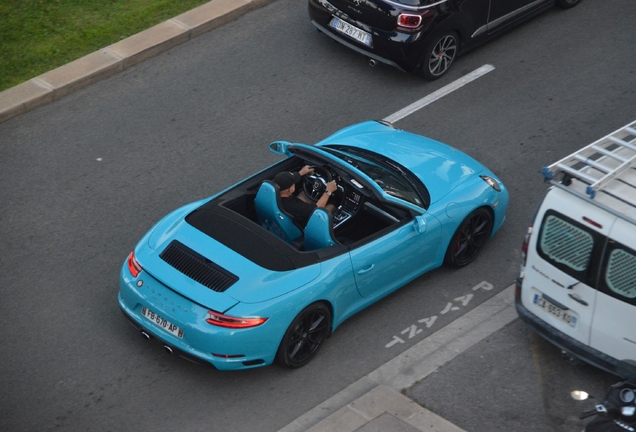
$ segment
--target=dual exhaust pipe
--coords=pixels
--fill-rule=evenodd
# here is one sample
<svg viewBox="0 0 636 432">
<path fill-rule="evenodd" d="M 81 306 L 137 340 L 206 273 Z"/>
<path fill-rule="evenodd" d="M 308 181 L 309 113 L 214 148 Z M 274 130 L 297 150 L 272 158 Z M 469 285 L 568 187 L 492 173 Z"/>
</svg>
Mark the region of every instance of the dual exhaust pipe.
<svg viewBox="0 0 636 432">
<path fill-rule="evenodd" d="M 169 354 L 173 354 L 174 352 L 174 350 L 169 346 L 164 344 L 163 348 L 166 353 Z M 142 330 L 141 332 L 141 336 L 146 340 L 150 340 L 151 339 L 151 335 L 145 331 Z"/>
</svg>

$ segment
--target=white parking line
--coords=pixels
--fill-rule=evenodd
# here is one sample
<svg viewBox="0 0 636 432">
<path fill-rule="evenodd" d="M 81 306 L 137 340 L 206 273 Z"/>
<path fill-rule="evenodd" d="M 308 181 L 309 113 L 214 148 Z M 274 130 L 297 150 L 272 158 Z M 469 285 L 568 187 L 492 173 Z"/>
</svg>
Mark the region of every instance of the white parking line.
<svg viewBox="0 0 636 432">
<path fill-rule="evenodd" d="M 431 94 L 415 102 L 408 106 L 385 118 L 383 120 L 390 123 L 394 123 L 400 120 L 422 108 L 467 84 L 495 69 L 494 66 L 488 64 L 481 67 L 457 80 L 445 86 Z"/>
</svg>

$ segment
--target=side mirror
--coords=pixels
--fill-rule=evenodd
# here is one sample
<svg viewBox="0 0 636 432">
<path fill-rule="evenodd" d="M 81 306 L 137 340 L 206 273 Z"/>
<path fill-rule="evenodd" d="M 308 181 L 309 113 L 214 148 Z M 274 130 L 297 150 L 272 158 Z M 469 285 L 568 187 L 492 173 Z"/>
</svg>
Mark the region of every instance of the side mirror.
<svg viewBox="0 0 636 432">
<path fill-rule="evenodd" d="M 419 215 L 421 216 L 416 216 L 414 220 L 414 228 L 417 234 L 422 234 L 426 231 L 427 225 L 426 221 L 423 216 Z"/>
<path fill-rule="evenodd" d="M 272 142 L 269 146 L 270 151 L 271 151 L 276 154 L 289 156 L 290 154 L 288 150 L 288 148 L 291 144 L 290 142 L 284 141 L 274 141 L 276 142 Z"/>
</svg>

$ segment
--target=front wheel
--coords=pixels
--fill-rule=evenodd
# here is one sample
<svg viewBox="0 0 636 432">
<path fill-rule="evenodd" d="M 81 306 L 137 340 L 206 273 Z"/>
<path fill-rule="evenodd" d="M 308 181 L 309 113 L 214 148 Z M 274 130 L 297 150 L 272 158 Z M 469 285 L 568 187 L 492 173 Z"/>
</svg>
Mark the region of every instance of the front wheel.
<svg viewBox="0 0 636 432">
<path fill-rule="evenodd" d="M 328 307 L 323 303 L 316 303 L 307 307 L 302 311 L 298 315 L 291 324 L 285 334 L 277 352 L 275 361 L 280 365 L 290 368 L 298 368 L 307 364 L 317 353 L 322 344 L 329 334 L 331 327 L 331 313 Z"/>
<path fill-rule="evenodd" d="M 444 262 L 454 267 L 462 267 L 468 264 L 474 260 L 490 236 L 492 229 L 492 217 L 489 211 L 483 207 L 475 210 L 466 217 L 454 234 L 448 247 Z"/>
<path fill-rule="evenodd" d="M 459 40 L 455 32 L 449 31 L 436 36 L 432 38 L 425 51 L 424 59 L 418 73 L 428 80 L 435 80 L 441 77 L 448 71 L 458 54 Z"/>
<path fill-rule="evenodd" d="M 565 9 L 573 7 L 580 3 L 581 0 L 556 0 L 556 4 L 560 7 Z"/>
</svg>

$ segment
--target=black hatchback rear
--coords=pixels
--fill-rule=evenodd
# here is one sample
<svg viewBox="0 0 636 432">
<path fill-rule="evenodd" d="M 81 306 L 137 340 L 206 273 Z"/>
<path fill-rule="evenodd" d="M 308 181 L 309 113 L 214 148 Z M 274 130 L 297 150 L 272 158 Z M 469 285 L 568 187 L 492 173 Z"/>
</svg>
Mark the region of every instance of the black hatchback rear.
<svg viewBox="0 0 636 432">
<path fill-rule="evenodd" d="M 557 3 L 563 7 L 572 7 L 581 0 L 473 0 L 469 1 L 451 0 L 308 0 L 309 15 L 314 26 L 332 38 L 369 58 L 372 65 L 379 62 L 391 65 L 405 71 L 418 73 L 428 79 L 437 79 L 447 72 L 457 55 Z"/>
</svg>

